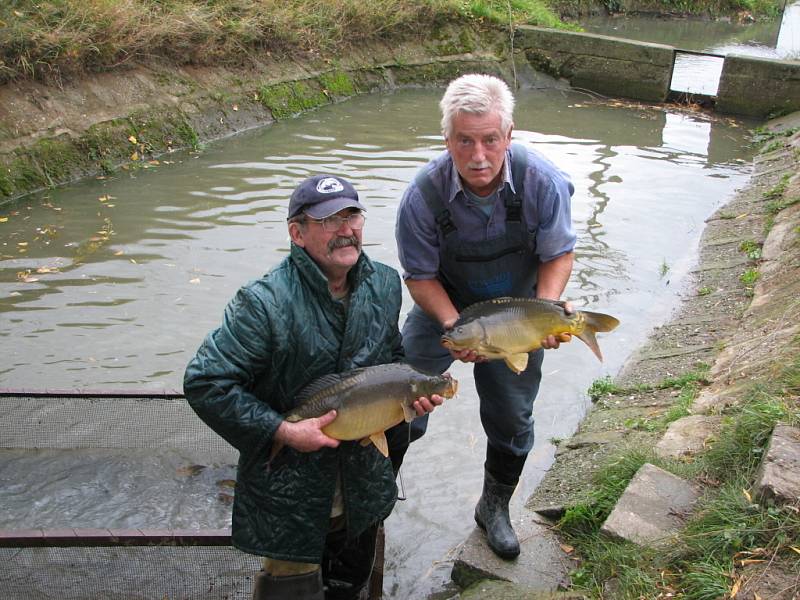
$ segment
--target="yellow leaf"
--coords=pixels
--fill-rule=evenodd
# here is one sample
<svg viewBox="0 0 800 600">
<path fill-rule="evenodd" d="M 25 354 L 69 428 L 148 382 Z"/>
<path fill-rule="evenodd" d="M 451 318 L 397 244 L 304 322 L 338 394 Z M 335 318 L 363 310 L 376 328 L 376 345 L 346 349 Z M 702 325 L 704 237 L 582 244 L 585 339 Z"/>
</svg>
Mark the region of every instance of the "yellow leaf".
<svg viewBox="0 0 800 600">
<path fill-rule="evenodd" d="M 28 245 L 28 242 L 18 242 L 17 245 L 23 247 Z"/>
<path fill-rule="evenodd" d="M 756 592 L 754 592 L 754 600 L 762 600 L 761 596 Z"/>
<path fill-rule="evenodd" d="M 132 155 L 130 157 L 131 160 L 135 161 L 139 160 L 139 157 L 138 152 L 134 151 Z"/>
<path fill-rule="evenodd" d="M 744 496 L 747 499 L 748 503 L 752 503 L 752 498 L 750 493 L 745 489 L 742 490 Z"/>
<path fill-rule="evenodd" d="M 800 548 L 793 546 L 788 547 L 793 551 L 797 553 L 798 554 L 800 554 Z"/>
<path fill-rule="evenodd" d="M 119 256 L 124 254 L 124 252 L 123 250 L 119 250 L 114 253 L 115 256 Z"/>
<path fill-rule="evenodd" d="M 0 223 L 5 222 L 9 221 L 8 220 L 8 217 L 0 217 Z"/>
<path fill-rule="evenodd" d="M 735 582 L 730 591 L 730 598 L 734 599 L 738 592 L 741 585 L 741 578 Z"/>
<path fill-rule="evenodd" d="M 561 549 L 567 554 L 573 553 L 574 549 L 575 548 L 571 546 L 566 544 L 560 544 Z"/>
<path fill-rule="evenodd" d="M 740 565 L 742 566 L 746 566 L 750 564 L 754 564 L 766 562 L 766 560 L 764 559 L 744 559 L 740 561 Z"/>
<path fill-rule="evenodd" d="M 136 260 L 132 258 L 129 258 L 130 262 L 134 264 L 138 264 Z"/>
<path fill-rule="evenodd" d="M 135 136 L 131 135 L 128 139 L 132 144 L 137 144 L 138 142 L 137 138 Z"/>
<path fill-rule="evenodd" d="M 232 108 L 234 111 L 238 111 L 238 106 L 237 104 L 233 104 Z"/>
</svg>

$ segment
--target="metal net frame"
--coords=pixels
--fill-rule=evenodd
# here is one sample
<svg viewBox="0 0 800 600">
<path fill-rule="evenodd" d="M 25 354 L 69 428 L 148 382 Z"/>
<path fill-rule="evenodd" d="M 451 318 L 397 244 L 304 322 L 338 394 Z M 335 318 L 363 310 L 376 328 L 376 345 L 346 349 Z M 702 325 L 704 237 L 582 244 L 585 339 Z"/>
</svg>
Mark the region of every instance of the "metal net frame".
<svg viewBox="0 0 800 600">
<path fill-rule="evenodd" d="M 261 558 L 240 552 L 231 546 L 229 529 L 205 530 L 72 528 L 65 524 L 63 528 L 0 530 L 0 597 L 10 600 L 156 599 L 161 600 L 251 598 L 252 578 L 261 566 Z M 235 463 L 239 453 L 196 417 L 181 393 L 70 391 L 0 390 L 0 450 L 81 449 L 179 449 L 202 461 Z"/>
</svg>

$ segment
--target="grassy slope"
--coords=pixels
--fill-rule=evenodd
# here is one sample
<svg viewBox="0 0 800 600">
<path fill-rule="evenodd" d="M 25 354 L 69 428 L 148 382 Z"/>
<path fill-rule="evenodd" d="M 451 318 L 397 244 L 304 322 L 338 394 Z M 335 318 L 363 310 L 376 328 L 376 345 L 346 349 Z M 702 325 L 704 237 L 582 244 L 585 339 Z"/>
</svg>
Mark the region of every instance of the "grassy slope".
<svg viewBox="0 0 800 600">
<path fill-rule="evenodd" d="M 87 71 L 106 70 L 128 63 L 154 59 L 165 59 L 175 64 L 220 65 L 246 64 L 249 58 L 265 53 L 284 55 L 311 53 L 327 56 L 378 39 L 385 41 L 434 32 L 445 22 L 478 25 L 506 24 L 510 21 L 556 27 L 563 25 L 542 0 L 380 0 L 368 2 L 361 0 L 212 0 L 6 0 L 0 4 L 0 83 L 13 79 L 26 78 L 55 81 Z"/>
</svg>

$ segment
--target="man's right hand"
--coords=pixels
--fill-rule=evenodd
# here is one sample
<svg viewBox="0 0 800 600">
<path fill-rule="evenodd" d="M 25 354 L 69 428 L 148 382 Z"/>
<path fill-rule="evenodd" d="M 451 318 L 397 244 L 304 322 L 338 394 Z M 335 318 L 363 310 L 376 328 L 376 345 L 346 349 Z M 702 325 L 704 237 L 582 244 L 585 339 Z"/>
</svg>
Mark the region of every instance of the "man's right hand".
<svg viewBox="0 0 800 600">
<path fill-rule="evenodd" d="M 336 418 L 336 411 L 332 410 L 320 417 L 306 419 L 296 422 L 283 421 L 276 431 L 275 438 L 276 443 L 289 446 L 300 452 L 312 452 L 324 447 L 336 448 L 339 444 L 339 440 L 327 436 L 321 429 L 326 426 Z"/>
</svg>

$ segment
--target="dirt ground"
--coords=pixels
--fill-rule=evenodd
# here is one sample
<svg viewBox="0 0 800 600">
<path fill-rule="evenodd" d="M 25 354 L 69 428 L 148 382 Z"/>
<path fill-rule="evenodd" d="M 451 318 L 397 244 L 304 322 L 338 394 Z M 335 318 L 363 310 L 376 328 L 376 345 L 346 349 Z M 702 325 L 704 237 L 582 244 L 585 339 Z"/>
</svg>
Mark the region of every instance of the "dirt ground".
<svg viewBox="0 0 800 600">
<path fill-rule="evenodd" d="M 656 383 L 709 366 L 708 382 L 691 408 L 693 414 L 715 414 L 739 399 L 743 390 L 776 374 L 790 356 L 796 356 L 800 317 L 800 202 L 800 112 L 771 122 L 770 129 L 777 132 L 795 130 L 792 136 L 782 136 L 781 147 L 755 156 L 750 184 L 708 219 L 701 242 L 698 263 L 685 285 L 680 308 L 669 322 L 655 330 L 644 345 L 626 364 L 613 383 L 621 387 Z M 630 425 L 659 418 L 674 404 L 678 392 L 672 389 L 602 396 L 572 438 L 559 444 L 555 462 L 526 505 L 549 516 L 558 516 L 590 490 L 592 474 L 609 458 L 628 448 L 653 448 L 664 433 Z M 766 567 L 753 567 L 744 575 L 737 599 L 769 598 L 784 600 L 800 598 L 800 582 L 793 566 L 772 560 Z M 750 259 L 739 247 L 747 239 L 763 245 L 760 259 Z M 784 185 L 783 199 L 789 206 L 774 215 L 774 189 Z M 751 267 L 762 274 L 754 286 L 747 287 L 739 277 Z"/>
</svg>

